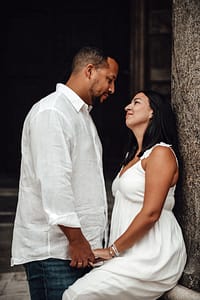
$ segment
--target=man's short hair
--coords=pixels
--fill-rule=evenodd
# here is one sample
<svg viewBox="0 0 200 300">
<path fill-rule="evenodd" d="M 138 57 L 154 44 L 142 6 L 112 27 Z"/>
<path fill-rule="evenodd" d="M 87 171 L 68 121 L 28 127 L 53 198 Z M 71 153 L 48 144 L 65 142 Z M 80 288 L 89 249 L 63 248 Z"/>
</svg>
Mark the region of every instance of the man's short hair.
<svg viewBox="0 0 200 300">
<path fill-rule="evenodd" d="M 76 53 L 76 54 L 73 59 L 72 64 L 72 72 L 75 73 L 79 72 L 82 68 L 88 64 L 93 64 L 96 68 L 100 67 L 104 67 L 108 66 L 107 60 L 108 56 L 100 49 L 95 47 L 87 46 L 82 48 Z"/>
</svg>

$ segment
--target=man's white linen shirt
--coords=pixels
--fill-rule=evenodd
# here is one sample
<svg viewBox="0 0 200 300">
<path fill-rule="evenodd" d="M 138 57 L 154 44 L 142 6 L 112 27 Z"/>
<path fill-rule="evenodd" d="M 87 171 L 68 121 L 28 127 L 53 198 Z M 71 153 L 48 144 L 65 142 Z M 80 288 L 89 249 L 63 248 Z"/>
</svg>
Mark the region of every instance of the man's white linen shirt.
<svg viewBox="0 0 200 300">
<path fill-rule="evenodd" d="M 25 119 L 22 136 L 22 154 L 19 189 L 18 202 L 13 233 L 11 265 L 25 263 L 30 261 L 51 258 L 70 259 L 67 251 L 68 241 L 58 225 L 73 227 L 81 227 L 83 233 L 90 243 L 92 248 L 102 247 L 102 242 L 107 224 L 107 206 L 102 164 L 102 147 L 95 126 L 89 113 L 89 107 L 74 91 L 62 84 L 57 84 L 55 91 L 34 105 Z"/>
</svg>

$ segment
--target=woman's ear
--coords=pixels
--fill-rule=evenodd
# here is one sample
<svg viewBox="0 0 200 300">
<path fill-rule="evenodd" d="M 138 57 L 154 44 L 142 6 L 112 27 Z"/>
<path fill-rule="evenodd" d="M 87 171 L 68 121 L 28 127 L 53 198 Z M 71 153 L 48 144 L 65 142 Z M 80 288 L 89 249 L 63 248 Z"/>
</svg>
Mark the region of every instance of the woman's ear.
<svg viewBox="0 0 200 300">
<path fill-rule="evenodd" d="M 149 117 L 151 121 L 153 118 L 153 109 L 150 113 L 150 116 Z"/>
</svg>

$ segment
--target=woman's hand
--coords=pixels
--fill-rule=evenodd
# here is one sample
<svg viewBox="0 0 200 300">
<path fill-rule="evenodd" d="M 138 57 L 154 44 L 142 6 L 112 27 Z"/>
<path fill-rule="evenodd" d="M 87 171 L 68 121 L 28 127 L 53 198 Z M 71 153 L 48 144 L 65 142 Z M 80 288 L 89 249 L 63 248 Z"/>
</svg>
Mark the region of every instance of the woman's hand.
<svg viewBox="0 0 200 300">
<path fill-rule="evenodd" d="M 95 249 L 94 248 L 93 253 L 96 258 L 99 258 L 103 260 L 108 260 L 112 258 L 112 256 L 111 256 L 109 248 L 102 248 L 98 249 Z"/>
<path fill-rule="evenodd" d="M 110 251 L 110 249 L 108 248 L 103 248 L 99 249 L 95 249 L 94 248 L 93 253 L 95 257 L 95 261 L 93 262 L 89 262 L 89 265 L 93 267 L 97 267 L 102 265 L 105 260 L 108 260 L 112 258 Z"/>
</svg>

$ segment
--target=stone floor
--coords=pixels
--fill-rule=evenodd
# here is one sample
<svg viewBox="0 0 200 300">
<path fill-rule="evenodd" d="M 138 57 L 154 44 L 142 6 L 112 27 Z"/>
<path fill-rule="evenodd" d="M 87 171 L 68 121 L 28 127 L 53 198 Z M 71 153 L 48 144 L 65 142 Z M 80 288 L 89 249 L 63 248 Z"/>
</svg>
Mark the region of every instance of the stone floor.
<svg viewBox="0 0 200 300">
<path fill-rule="evenodd" d="M 24 272 L 10 272 L 6 273 L 1 273 L 0 276 L 0 300 L 30 300 L 27 282 L 26 279 Z"/>
</svg>

